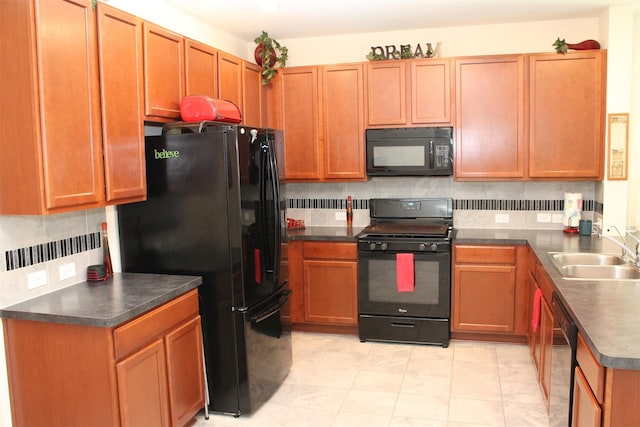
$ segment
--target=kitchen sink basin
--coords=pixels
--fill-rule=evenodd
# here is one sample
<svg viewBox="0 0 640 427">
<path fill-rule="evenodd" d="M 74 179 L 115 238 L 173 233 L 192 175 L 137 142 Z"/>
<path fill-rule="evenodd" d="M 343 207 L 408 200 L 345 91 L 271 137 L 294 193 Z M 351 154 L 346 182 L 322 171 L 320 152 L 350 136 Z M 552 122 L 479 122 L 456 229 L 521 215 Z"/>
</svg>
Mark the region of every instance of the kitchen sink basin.
<svg viewBox="0 0 640 427">
<path fill-rule="evenodd" d="M 565 279 L 584 280 L 636 281 L 640 279 L 640 269 L 626 263 L 622 257 L 613 254 L 570 252 L 550 252 L 549 256 L 558 270 Z"/>
<path fill-rule="evenodd" d="M 611 254 L 595 253 L 585 253 L 551 252 L 549 254 L 553 262 L 561 269 L 563 266 L 574 265 L 597 266 L 602 265 L 622 265 L 626 262 L 619 256 Z"/>
<path fill-rule="evenodd" d="M 561 272 L 568 278 L 572 278 L 590 280 L 640 280 L 640 270 L 631 266 L 625 265 L 566 265 L 562 267 Z"/>
</svg>

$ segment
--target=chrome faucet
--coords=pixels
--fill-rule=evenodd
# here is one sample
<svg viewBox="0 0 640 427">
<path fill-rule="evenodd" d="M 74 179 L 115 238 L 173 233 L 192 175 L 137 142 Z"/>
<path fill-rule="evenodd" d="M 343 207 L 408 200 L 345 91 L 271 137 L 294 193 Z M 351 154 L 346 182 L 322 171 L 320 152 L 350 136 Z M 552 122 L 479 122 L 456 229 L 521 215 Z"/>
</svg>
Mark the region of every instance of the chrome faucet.
<svg viewBox="0 0 640 427">
<path fill-rule="evenodd" d="M 622 248 L 622 257 L 624 261 L 627 261 L 627 255 L 630 256 L 634 265 L 640 267 L 640 252 L 639 254 L 640 240 L 633 236 L 638 241 L 635 246 L 635 251 L 626 245 L 626 241 L 618 229 L 614 224 L 606 230 L 609 232 L 613 229 L 617 232 L 623 242 L 619 241 L 613 237 L 608 236 L 601 233 L 599 235 L 600 238 L 604 238 L 611 241 L 617 245 Z"/>
</svg>

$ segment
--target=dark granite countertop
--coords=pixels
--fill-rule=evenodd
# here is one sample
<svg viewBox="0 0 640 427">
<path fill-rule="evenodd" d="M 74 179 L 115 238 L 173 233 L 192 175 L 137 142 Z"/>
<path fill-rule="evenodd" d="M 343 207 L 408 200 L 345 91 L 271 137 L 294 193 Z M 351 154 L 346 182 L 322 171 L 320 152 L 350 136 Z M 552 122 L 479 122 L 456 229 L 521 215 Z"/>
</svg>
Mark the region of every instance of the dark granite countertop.
<svg viewBox="0 0 640 427">
<path fill-rule="evenodd" d="M 287 234 L 286 238 L 288 241 L 299 240 L 337 241 L 356 241 L 356 236 L 361 232 L 364 227 L 328 226 L 311 226 L 304 229 L 291 230 L 287 230 Z"/>
<path fill-rule="evenodd" d="M 559 230 L 458 229 L 454 243 L 481 244 L 529 244 L 553 281 L 555 289 L 584 337 L 594 355 L 603 366 L 615 368 L 640 370 L 640 334 L 637 329 L 640 324 L 640 282 L 577 280 L 564 279 L 552 263 L 547 252 L 591 252 L 621 254 L 620 248 L 608 241 L 594 236 L 568 235 Z"/>
<path fill-rule="evenodd" d="M 83 282 L 13 305 L 0 309 L 0 317 L 18 319 L 101 327 L 112 327 L 126 322 L 175 298 L 199 286 L 202 282 L 202 278 L 198 276 L 126 273 L 116 273 L 113 277 L 103 282 Z"/>
</svg>

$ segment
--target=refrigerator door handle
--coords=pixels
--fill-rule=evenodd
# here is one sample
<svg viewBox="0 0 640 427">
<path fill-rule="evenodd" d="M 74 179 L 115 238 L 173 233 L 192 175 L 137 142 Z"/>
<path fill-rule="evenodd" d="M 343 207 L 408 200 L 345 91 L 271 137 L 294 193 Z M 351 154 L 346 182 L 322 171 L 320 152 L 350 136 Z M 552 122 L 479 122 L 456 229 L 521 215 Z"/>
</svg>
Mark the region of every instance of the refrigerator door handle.
<svg viewBox="0 0 640 427">
<path fill-rule="evenodd" d="M 279 277 L 282 236 L 281 235 L 280 198 L 279 180 L 276 157 L 272 145 L 270 145 L 269 153 L 271 180 L 273 195 L 273 216 L 274 220 L 273 224 L 274 242 L 274 247 L 271 252 L 273 255 L 273 275 L 272 279 L 275 283 Z"/>
<path fill-rule="evenodd" d="M 270 317 L 277 312 L 281 310 L 288 301 L 291 290 L 282 290 L 278 296 L 278 303 L 273 305 L 262 311 L 248 318 L 253 323 L 259 323 Z"/>
</svg>

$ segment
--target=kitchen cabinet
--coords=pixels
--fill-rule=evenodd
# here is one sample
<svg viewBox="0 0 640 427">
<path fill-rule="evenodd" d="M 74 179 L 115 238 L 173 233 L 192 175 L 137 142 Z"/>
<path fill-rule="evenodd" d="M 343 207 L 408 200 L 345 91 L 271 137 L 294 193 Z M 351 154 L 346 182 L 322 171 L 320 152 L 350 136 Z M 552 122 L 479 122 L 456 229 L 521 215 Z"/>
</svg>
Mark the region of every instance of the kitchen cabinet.
<svg viewBox="0 0 640 427">
<path fill-rule="evenodd" d="M 503 56 L 460 58 L 455 60 L 456 85 L 455 90 L 455 151 L 454 175 L 457 180 L 474 179 L 490 180 L 495 179 L 522 179 L 525 175 L 526 146 L 525 141 L 524 76 L 525 71 L 523 55 L 505 55 Z"/>
<path fill-rule="evenodd" d="M 576 356 L 578 365 L 575 372 L 574 388 L 573 417 L 572 426 L 579 427 L 604 426 L 608 427 L 621 426 L 633 426 L 640 425 L 640 413 L 637 409 L 637 405 L 640 400 L 640 371 L 634 370 L 616 369 L 602 366 L 591 351 L 583 335 L 579 332 Z"/>
<path fill-rule="evenodd" d="M 358 321 L 357 298 L 357 248 L 355 242 L 328 242 L 307 241 L 297 242 L 289 247 L 290 273 L 290 283 L 292 290 L 291 317 L 293 329 L 326 332 L 356 333 Z"/>
<path fill-rule="evenodd" d="M 3 155 L 0 159 L 0 214 L 24 215 L 33 214 L 39 215 L 102 206 L 105 199 L 100 110 L 100 95 L 96 14 L 90 1 L 35 0 L 3 3 L 0 18 L 0 37 L 4 40 L 20 40 L 0 44 L 0 56 L 2 63 L 0 110 L 2 114 L 0 138 Z M 60 52 L 65 52 L 65 60 L 60 62 Z"/>
<path fill-rule="evenodd" d="M 411 60 L 374 61 L 367 63 L 366 89 L 367 107 L 367 125 L 372 126 L 408 126 L 430 124 L 451 124 L 451 76 L 450 59 L 415 59 Z"/>
<path fill-rule="evenodd" d="M 549 54 L 529 55 L 529 177 L 543 179 L 557 179 L 568 178 L 602 180 L 603 176 L 605 96 L 606 81 L 605 76 L 606 51 L 598 50 L 571 53 L 566 55 Z"/>
<path fill-rule="evenodd" d="M 214 98 L 218 98 L 218 94 L 217 57 L 218 53 L 216 49 L 207 45 L 189 39 L 185 39 L 185 95 L 205 95 Z"/>
<path fill-rule="evenodd" d="M 262 69 L 257 65 L 243 60 L 242 65 L 243 74 L 242 78 L 243 108 L 242 112 L 243 118 L 242 122 L 247 126 L 263 127 L 263 112 L 265 108 L 262 87 Z"/>
<path fill-rule="evenodd" d="M 112 328 L 12 319 L 4 319 L 4 327 L 13 421 L 17 425 L 186 425 L 204 405 L 204 381 L 202 355 L 202 343 L 197 290 L 192 290 L 126 323 Z"/>
<path fill-rule="evenodd" d="M 243 60 L 239 58 L 222 51 L 218 52 L 218 93 L 220 99 L 231 101 L 243 112 L 243 93 L 242 88 L 243 66 Z"/>
<path fill-rule="evenodd" d="M 288 250 L 289 246 L 286 242 L 281 245 L 280 277 L 280 283 L 289 282 L 289 259 Z M 281 311 L 281 321 L 284 325 L 291 326 L 291 302 L 283 307 Z M 291 289 L 291 283 L 288 284 L 288 289 Z"/>
<path fill-rule="evenodd" d="M 180 35 L 146 21 L 143 23 L 144 45 L 145 107 L 144 112 L 146 121 L 168 121 L 180 119 L 180 102 L 185 93 L 184 86 L 184 38 Z"/>
<path fill-rule="evenodd" d="M 342 181 L 351 180 L 366 180 L 365 167 L 364 128 L 364 72 L 362 64 L 350 64 L 326 66 L 322 67 L 322 116 L 323 128 L 322 141 L 324 168 L 322 177 L 327 180 L 333 179 Z"/>
<path fill-rule="evenodd" d="M 319 111 L 318 67 L 288 67 L 280 70 L 282 122 L 285 139 L 285 179 L 290 180 L 318 180 L 321 172 L 320 120 Z"/>
<path fill-rule="evenodd" d="M 144 102 L 142 20 L 101 3 L 98 3 L 98 41 L 101 91 L 102 137 L 106 198 L 107 203 L 140 201 L 146 199 L 146 184 L 144 138 L 144 125 L 142 111 Z"/>
<path fill-rule="evenodd" d="M 526 261 L 527 247 L 508 245 L 457 245 L 453 246 L 452 320 L 451 332 L 468 332 L 524 336 L 526 332 L 526 309 L 527 291 L 518 277 Z"/>
<path fill-rule="evenodd" d="M 364 84 L 362 64 L 342 64 L 319 67 L 291 67 L 283 69 L 280 81 L 281 110 L 282 122 L 285 135 L 286 180 L 307 181 L 362 181 L 366 179 L 364 161 Z"/>
</svg>

